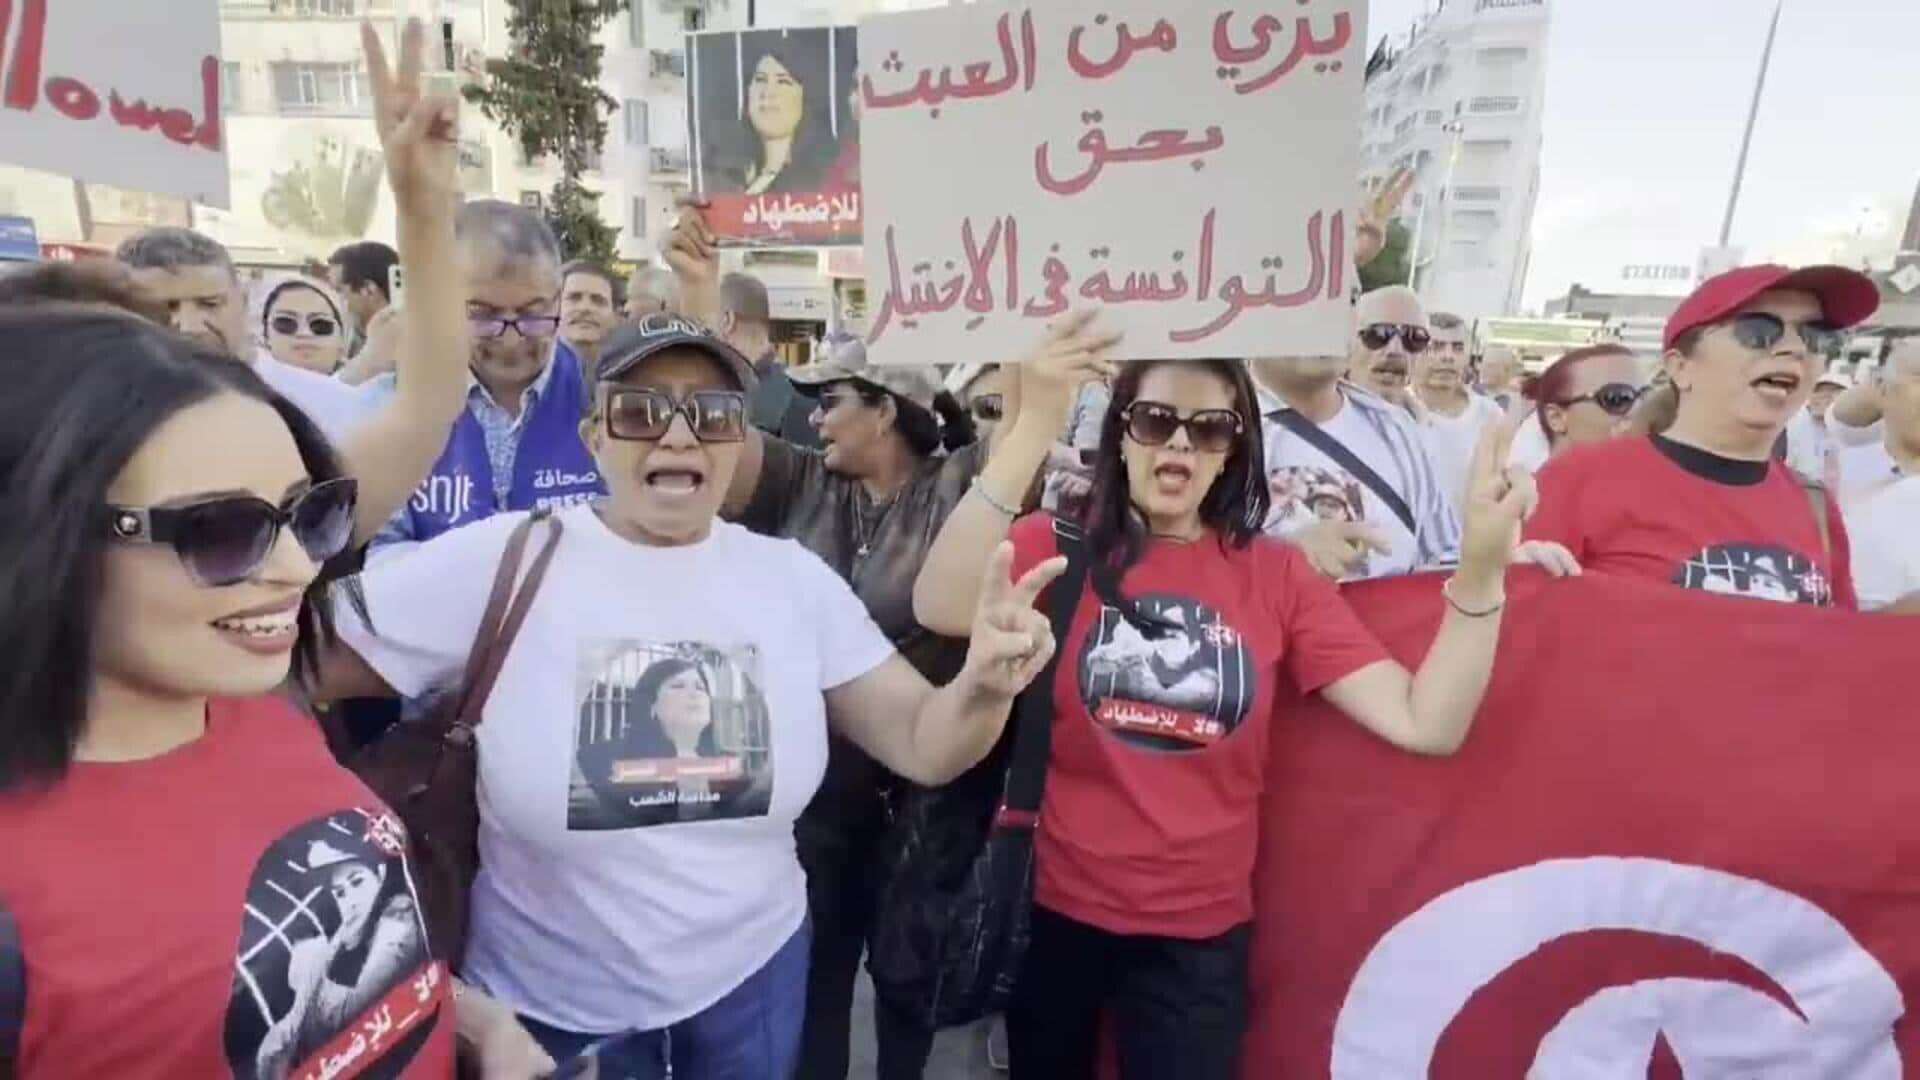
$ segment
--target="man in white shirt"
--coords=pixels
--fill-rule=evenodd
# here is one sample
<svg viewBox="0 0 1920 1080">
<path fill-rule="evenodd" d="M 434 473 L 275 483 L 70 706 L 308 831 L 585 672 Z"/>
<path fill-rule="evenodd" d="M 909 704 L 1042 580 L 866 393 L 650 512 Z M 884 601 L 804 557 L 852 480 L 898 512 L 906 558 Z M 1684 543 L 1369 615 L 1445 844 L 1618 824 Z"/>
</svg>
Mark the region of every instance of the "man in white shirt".
<svg viewBox="0 0 1920 1080">
<path fill-rule="evenodd" d="M 1487 425 L 1503 418 L 1503 409 L 1492 400 L 1473 392 L 1467 384 L 1467 328 L 1463 319 L 1450 313 L 1436 312 L 1430 316 L 1431 342 L 1426 350 L 1413 356 L 1413 391 L 1422 408 L 1420 417 L 1440 483 L 1457 513 L 1463 511 L 1467 477 L 1475 447 Z"/>
<path fill-rule="evenodd" d="M 370 413 L 370 405 L 358 389 L 321 374 L 278 362 L 252 340 L 247 328 L 247 307 L 243 289 L 230 256 L 224 246 L 196 231 L 177 227 L 155 227 L 123 241 L 116 258 L 129 269 L 137 286 L 150 301 L 164 306 L 175 329 L 233 357 L 250 363 L 263 380 L 307 414 L 335 445 Z"/>
<path fill-rule="evenodd" d="M 1510 411 L 1525 401 L 1519 391 L 1524 373 L 1519 356 L 1510 346 L 1492 345 L 1487 347 L 1481 361 L 1477 379 L 1480 392 L 1492 399 L 1504 409 Z"/>
<path fill-rule="evenodd" d="M 1383 290 L 1363 296 L 1356 307 L 1356 335 L 1352 357 L 1302 357 L 1256 360 L 1251 367 L 1261 388 L 1268 480 L 1273 503 L 1266 531 L 1297 544 L 1321 572 L 1340 581 L 1400 575 L 1457 561 L 1460 536 L 1459 520 L 1441 484 L 1430 449 L 1411 413 L 1341 378 L 1350 365 L 1363 366 L 1373 353 L 1383 351 L 1378 323 L 1424 328 L 1426 319 L 1416 299 L 1407 307 L 1408 295 Z"/>
<path fill-rule="evenodd" d="M 1843 507 L 1883 487 L 1904 469 L 1908 474 L 1916 471 L 1913 460 L 1902 461 L 1892 448 L 1901 442 L 1889 430 L 1886 407 L 1890 393 L 1898 393 L 1907 375 L 1920 360 L 1920 340 L 1909 338 L 1897 341 L 1871 377 L 1864 375 L 1850 388 L 1840 393 L 1827 411 L 1826 434 L 1831 444 L 1838 448 L 1839 496 Z"/>
<path fill-rule="evenodd" d="M 1807 406 L 1790 421 L 1786 431 L 1788 465 L 1805 478 L 1837 487 L 1839 480 L 1838 458 L 1841 448 L 1828 433 L 1827 414 L 1835 400 L 1853 385 L 1852 378 L 1843 372 L 1830 370 L 1820 376 Z"/>
<path fill-rule="evenodd" d="M 1920 614 L 1920 343 L 1908 341 L 1895 348 L 1871 381 L 1882 434 L 1881 443 L 1851 451 L 1847 461 L 1849 497 L 1842 503 L 1852 550 L 1856 589 L 1862 609 L 1870 610 L 1901 606 Z"/>
</svg>

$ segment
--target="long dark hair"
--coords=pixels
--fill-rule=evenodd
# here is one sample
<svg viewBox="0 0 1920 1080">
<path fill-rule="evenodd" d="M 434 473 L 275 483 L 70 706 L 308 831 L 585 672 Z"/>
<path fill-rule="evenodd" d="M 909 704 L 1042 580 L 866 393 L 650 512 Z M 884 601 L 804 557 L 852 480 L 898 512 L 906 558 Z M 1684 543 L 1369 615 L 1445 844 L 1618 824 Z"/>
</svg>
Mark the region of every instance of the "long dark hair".
<svg viewBox="0 0 1920 1080">
<path fill-rule="evenodd" d="M 711 700 L 712 692 L 710 679 L 704 668 L 693 660 L 674 657 L 658 661 L 649 667 L 635 684 L 631 699 L 637 707 L 638 723 L 627 729 L 621 740 L 624 751 L 643 758 L 671 758 L 676 756 L 677 750 L 654 713 L 667 682 L 690 670 L 699 677 Z M 702 757 L 718 756 L 713 726 L 711 721 L 698 737 L 695 751 Z"/>
<path fill-rule="evenodd" d="M 94 660 L 93 647 L 107 545 L 104 511 L 109 486 L 159 425 L 182 409 L 227 391 L 268 403 L 285 422 L 315 484 L 344 475 L 326 439 L 305 415 L 269 388 L 249 366 L 118 311 L 47 304 L 0 307 L 0 386 L 0 500 L 13 509 L 0 531 L 0 654 L 8 658 L 0 673 L 0 791 L 27 782 L 52 782 L 65 774 L 86 721 Z M 305 595 L 294 671 L 310 676 L 332 631 L 325 586 L 345 568 L 345 555 L 328 564 Z"/>
<path fill-rule="evenodd" d="M 1122 447 L 1125 411 L 1135 402 L 1145 375 L 1163 364 L 1181 363 L 1205 370 L 1233 388 L 1233 408 L 1242 420 L 1242 431 L 1223 470 L 1200 502 L 1199 517 L 1225 548 L 1246 548 L 1261 533 L 1271 504 L 1265 474 L 1264 444 L 1258 398 L 1244 361 L 1211 358 L 1198 360 L 1157 360 L 1126 363 L 1114 382 L 1092 467 L 1092 483 L 1082 523 L 1089 560 L 1089 573 L 1096 595 L 1145 633 L 1161 630 L 1159 622 L 1137 611 L 1134 604 L 1122 596 L 1120 586 L 1126 572 L 1144 553 L 1149 530 L 1142 514 L 1133 502 Z"/>
<path fill-rule="evenodd" d="M 751 33 L 742 39 L 740 78 L 742 109 L 740 115 L 739 144 L 733 153 L 733 165 L 742 188 L 765 166 L 765 143 L 751 123 L 750 108 L 751 82 L 762 59 L 772 56 L 802 87 L 801 121 L 794 135 L 790 155 L 781 177 L 768 191 L 808 191 L 820 187 L 838 152 L 835 136 L 827 117 L 835 91 L 833 73 L 824 65 L 824 52 L 807 48 L 802 41 L 782 41 L 783 35 L 769 31 L 765 37 Z"/>
</svg>

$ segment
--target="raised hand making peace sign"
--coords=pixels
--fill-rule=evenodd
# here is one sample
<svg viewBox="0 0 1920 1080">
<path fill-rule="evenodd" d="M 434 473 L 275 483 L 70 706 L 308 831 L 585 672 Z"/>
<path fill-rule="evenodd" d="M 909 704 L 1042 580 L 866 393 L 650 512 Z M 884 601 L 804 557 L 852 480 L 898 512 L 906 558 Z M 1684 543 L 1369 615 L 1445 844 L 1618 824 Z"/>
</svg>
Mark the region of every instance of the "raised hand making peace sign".
<svg viewBox="0 0 1920 1080">
<path fill-rule="evenodd" d="M 425 30 L 419 18 L 407 21 L 399 48 L 399 67 L 394 69 L 371 22 L 362 22 L 362 40 L 374 104 L 373 113 L 385 158 L 389 180 L 397 205 L 403 208 L 418 205 L 421 200 L 454 200 L 458 194 L 458 99 L 448 95 L 428 95 L 423 88 Z"/>
<path fill-rule="evenodd" d="M 1540 566 L 1554 576 L 1577 576 L 1581 570 L 1573 555 L 1561 545 L 1549 542 L 1520 543 L 1522 527 L 1539 500 L 1533 476 L 1524 468 L 1510 464 L 1509 451 L 1517 430 L 1532 417 L 1518 414 L 1488 425 L 1478 442 L 1469 468 L 1465 503 L 1459 577 L 1475 586 L 1501 580 L 1508 565 L 1526 563 Z"/>
<path fill-rule="evenodd" d="M 1034 607 L 1039 594 L 1066 570 L 1066 559 L 1057 557 L 1035 566 L 1016 583 L 1009 576 L 1014 554 L 1011 542 L 999 543 L 985 570 L 975 614 L 966 664 L 982 691 L 1010 699 L 1026 688 L 1044 669 L 1057 647 L 1048 618 Z"/>
</svg>

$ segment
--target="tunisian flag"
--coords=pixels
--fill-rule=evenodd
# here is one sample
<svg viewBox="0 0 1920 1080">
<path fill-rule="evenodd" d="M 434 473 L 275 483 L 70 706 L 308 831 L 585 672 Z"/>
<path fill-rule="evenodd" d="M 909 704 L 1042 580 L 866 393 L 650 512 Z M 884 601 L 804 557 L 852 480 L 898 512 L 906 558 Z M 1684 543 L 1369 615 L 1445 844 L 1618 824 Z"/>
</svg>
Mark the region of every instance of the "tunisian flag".
<svg viewBox="0 0 1920 1080">
<path fill-rule="evenodd" d="M 1652 1079 L 1881 1080 L 1920 1071 L 1920 1031 L 1908 1003 L 1920 992 L 1920 620 L 1854 615 L 1594 577 L 1556 583 L 1515 575 L 1494 681 L 1465 750 L 1450 760 L 1421 759 L 1395 751 L 1317 701 L 1288 703 L 1277 726 L 1261 859 L 1245 1078 Z M 1346 593 L 1362 616 L 1409 667 L 1421 657 L 1438 621 L 1437 576 L 1353 586 Z"/>
</svg>

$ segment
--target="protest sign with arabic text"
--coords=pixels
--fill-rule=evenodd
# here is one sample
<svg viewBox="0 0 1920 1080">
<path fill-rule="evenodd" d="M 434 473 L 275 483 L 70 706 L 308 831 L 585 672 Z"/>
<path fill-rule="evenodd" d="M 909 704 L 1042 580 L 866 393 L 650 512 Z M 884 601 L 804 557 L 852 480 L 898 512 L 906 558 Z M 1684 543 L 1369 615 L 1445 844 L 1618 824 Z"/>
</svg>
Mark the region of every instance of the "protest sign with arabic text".
<svg viewBox="0 0 1920 1080">
<path fill-rule="evenodd" d="M 866 258 L 873 312 L 866 334 L 878 361 L 924 363 L 1008 359 L 1023 354 L 1044 324 L 1072 308 L 1103 306 L 1108 324 L 1125 331 L 1124 355 L 1138 358 L 1343 353 L 1355 276 L 1347 251 L 1358 165 L 1357 127 L 1364 65 L 1364 9 L 1358 0 L 1260 0 L 1256 3 L 1171 5 L 1143 0 L 1060 0 L 1030 6 L 981 4 L 875 17 L 860 24 Z"/>
</svg>

